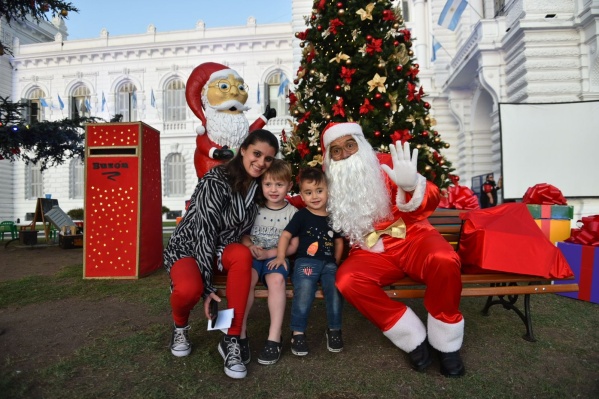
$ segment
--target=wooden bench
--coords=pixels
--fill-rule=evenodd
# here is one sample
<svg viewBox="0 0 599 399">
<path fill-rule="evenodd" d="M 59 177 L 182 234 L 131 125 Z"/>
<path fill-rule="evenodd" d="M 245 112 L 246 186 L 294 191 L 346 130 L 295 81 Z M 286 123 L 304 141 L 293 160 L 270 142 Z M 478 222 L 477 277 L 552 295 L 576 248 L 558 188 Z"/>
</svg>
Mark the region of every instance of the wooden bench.
<svg viewBox="0 0 599 399">
<path fill-rule="evenodd" d="M 576 282 L 556 285 L 552 283 L 557 279 L 547 279 L 536 276 L 497 272 L 485 274 L 462 274 L 462 297 L 487 297 L 486 303 L 482 311 L 483 315 L 488 316 L 490 308 L 495 305 L 499 305 L 508 310 L 513 310 L 525 324 L 526 332 L 523 338 L 532 342 L 536 341 L 533 333 L 530 300 L 532 295 L 562 292 L 577 292 L 579 288 Z M 430 222 L 457 251 L 462 222 L 458 215 L 464 211 L 452 209 L 438 209 L 429 218 Z M 421 283 L 415 281 L 408 277 L 406 277 L 385 288 L 387 295 L 392 298 L 423 298 L 426 287 Z M 226 275 L 215 275 L 214 284 L 218 289 L 217 294 L 221 297 L 225 296 Z M 255 291 L 255 298 L 268 298 L 267 289 L 261 284 L 257 284 Z M 288 298 L 293 298 L 293 287 L 289 280 L 286 292 Z M 518 308 L 517 303 L 520 295 L 524 296 L 523 309 Z M 324 298 L 322 290 L 318 289 L 314 296 L 319 299 Z"/>
</svg>

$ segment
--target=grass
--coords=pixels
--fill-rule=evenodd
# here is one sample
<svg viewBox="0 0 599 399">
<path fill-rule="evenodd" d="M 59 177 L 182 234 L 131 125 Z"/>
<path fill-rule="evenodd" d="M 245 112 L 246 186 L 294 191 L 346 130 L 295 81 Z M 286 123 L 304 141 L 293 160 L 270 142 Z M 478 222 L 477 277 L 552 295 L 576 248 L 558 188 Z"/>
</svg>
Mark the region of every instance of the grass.
<svg viewBox="0 0 599 399">
<path fill-rule="evenodd" d="M 466 320 L 466 333 L 462 352 L 467 368 L 467 375 L 460 379 L 446 379 L 439 374 L 437 361 L 424 373 L 416 373 L 409 368 L 407 358 L 353 308 L 346 304 L 344 312 L 344 330 L 345 350 L 338 354 L 328 353 L 323 332 L 326 327 L 326 312 L 323 301 L 315 301 L 307 334 L 311 352 L 306 358 L 298 358 L 289 353 L 288 334 L 284 336 L 283 357 L 275 366 L 262 366 L 252 361 L 246 380 L 234 381 L 225 376 L 222 370 L 222 360 L 216 350 L 219 333 L 206 331 L 206 322 L 199 307 L 193 311 L 191 337 L 195 348 L 187 358 L 174 358 L 168 349 L 170 330 L 168 295 L 168 276 L 161 270 L 140 280 L 82 280 L 80 264 L 64 269 L 53 277 L 32 277 L 0 283 L 0 315 L 15 309 L 24 310 L 61 300 L 91 301 L 100 306 L 109 299 L 132 305 L 139 309 L 138 320 L 149 314 L 147 321 L 140 324 L 121 320 L 110 326 L 94 326 L 84 344 L 73 352 L 48 362 L 33 371 L 17 373 L 16 359 L 0 354 L 0 398 L 13 398 L 307 398 L 333 399 L 350 398 L 591 398 L 599 395 L 599 306 L 551 294 L 534 296 L 532 302 L 536 344 L 523 341 L 524 326 L 514 313 L 495 307 L 487 317 L 480 315 L 485 298 L 464 298 L 461 307 Z M 268 329 L 267 301 L 257 300 L 250 317 L 250 333 L 253 358 L 257 356 Z M 408 304 L 423 318 L 426 314 L 421 300 L 408 300 Z M 288 331 L 289 304 L 283 330 Z"/>
</svg>

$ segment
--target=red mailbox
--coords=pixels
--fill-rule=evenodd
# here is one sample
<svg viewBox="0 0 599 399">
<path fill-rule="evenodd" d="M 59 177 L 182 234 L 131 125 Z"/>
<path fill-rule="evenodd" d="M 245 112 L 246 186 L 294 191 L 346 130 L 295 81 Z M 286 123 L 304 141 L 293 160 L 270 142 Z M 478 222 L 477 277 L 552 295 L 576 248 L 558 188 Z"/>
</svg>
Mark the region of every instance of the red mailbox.
<svg viewBox="0 0 599 399">
<path fill-rule="evenodd" d="M 84 278 L 137 278 L 151 273 L 161 267 L 163 246 L 161 180 L 159 131 L 141 122 L 111 123 L 91 124 L 86 127 L 84 246 Z"/>
</svg>

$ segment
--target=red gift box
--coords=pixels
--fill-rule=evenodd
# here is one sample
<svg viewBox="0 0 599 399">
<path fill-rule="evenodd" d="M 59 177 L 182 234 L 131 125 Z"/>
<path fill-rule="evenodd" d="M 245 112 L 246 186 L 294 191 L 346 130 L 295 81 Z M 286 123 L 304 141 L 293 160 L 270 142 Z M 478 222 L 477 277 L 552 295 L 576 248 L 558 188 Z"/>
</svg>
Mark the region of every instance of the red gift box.
<svg viewBox="0 0 599 399">
<path fill-rule="evenodd" d="M 564 278 L 571 277 L 572 273 L 565 259 L 558 249 L 545 237 L 535 223 L 526 206 L 521 203 L 509 203 L 494 207 L 461 213 L 460 217 L 464 222 L 460 238 L 458 253 L 461 259 L 463 272 L 470 273 L 497 271 L 539 276 L 547 278 Z"/>
<path fill-rule="evenodd" d="M 571 293 L 560 293 L 560 295 L 599 304 L 599 247 L 595 246 L 575 244 L 566 242 L 558 242 L 557 246 L 564 256 L 574 273 L 575 277 L 575 282 L 579 284 L 579 291 Z M 555 284 L 562 284 L 571 283 L 571 281 L 555 281 Z"/>
</svg>

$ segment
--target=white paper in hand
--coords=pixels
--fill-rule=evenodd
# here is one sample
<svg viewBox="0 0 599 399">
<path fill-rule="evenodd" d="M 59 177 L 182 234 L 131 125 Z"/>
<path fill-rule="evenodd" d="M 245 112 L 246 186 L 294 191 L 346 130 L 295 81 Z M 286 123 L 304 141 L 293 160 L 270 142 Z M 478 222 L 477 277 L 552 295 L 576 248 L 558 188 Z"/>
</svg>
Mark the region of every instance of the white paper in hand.
<svg viewBox="0 0 599 399">
<path fill-rule="evenodd" d="M 207 325 L 207 331 L 216 330 L 222 330 L 226 334 L 228 329 L 231 325 L 234 314 L 232 307 L 231 309 L 227 309 L 219 311 L 217 321 L 214 327 L 211 326 L 211 320 L 208 320 Z"/>
</svg>

